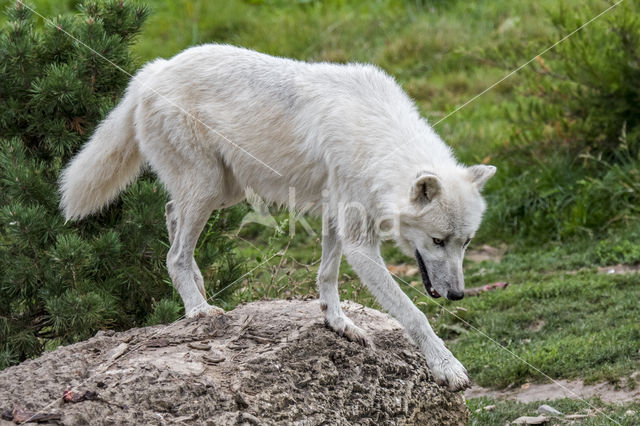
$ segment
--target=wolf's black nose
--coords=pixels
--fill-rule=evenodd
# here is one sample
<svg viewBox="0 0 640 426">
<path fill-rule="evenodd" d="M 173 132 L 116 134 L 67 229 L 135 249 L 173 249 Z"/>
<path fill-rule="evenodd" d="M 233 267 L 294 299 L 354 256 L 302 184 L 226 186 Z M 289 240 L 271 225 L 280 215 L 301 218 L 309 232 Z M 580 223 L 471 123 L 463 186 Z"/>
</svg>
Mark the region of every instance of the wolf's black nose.
<svg viewBox="0 0 640 426">
<path fill-rule="evenodd" d="M 447 299 L 452 300 L 459 300 L 463 299 L 464 295 L 464 292 L 462 291 L 452 290 L 448 290 L 447 295 Z"/>
</svg>

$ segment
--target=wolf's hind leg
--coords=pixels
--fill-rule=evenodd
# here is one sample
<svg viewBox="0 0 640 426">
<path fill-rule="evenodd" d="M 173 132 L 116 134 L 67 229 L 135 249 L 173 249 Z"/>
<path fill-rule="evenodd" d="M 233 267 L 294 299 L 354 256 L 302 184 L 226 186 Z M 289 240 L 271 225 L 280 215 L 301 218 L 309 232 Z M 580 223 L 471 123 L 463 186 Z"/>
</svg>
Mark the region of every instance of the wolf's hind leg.
<svg viewBox="0 0 640 426">
<path fill-rule="evenodd" d="M 176 225 L 174 231 L 173 242 L 167 256 L 167 267 L 173 283 L 183 300 L 185 311 L 187 317 L 194 317 L 202 315 L 215 315 L 223 312 L 223 310 L 208 304 L 199 285 L 197 278 L 201 276 L 193 258 L 194 251 L 199 235 L 207 221 L 215 205 L 215 198 L 205 198 L 185 197 L 175 202 L 175 209 L 169 215 L 174 217 Z"/>
<path fill-rule="evenodd" d="M 372 342 L 363 330 L 355 325 L 343 312 L 341 308 L 338 290 L 338 276 L 342 252 L 342 244 L 335 228 L 331 221 L 326 221 L 323 231 L 322 244 L 322 257 L 317 279 L 317 283 L 320 295 L 320 304 L 325 316 L 325 324 L 341 336 L 365 346 L 372 346 Z"/>
<path fill-rule="evenodd" d="M 223 309 L 208 304 L 205 295 L 202 275 L 194 259 L 194 251 L 200 234 L 213 210 L 232 205 L 241 199 L 241 192 L 234 178 L 221 161 L 213 161 L 206 164 L 193 162 L 186 158 L 182 158 L 181 168 L 176 168 L 174 164 L 164 165 L 152 164 L 171 194 L 173 199 L 165 208 L 168 230 L 171 246 L 167 255 L 167 267 L 173 283 L 183 301 L 187 317 L 221 314 Z M 163 174 L 169 169 L 174 174 Z"/>
<path fill-rule="evenodd" d="M 175 207 L 174 205 L 174 201 L 169 201 L 165 207 L 165 212 L 166 222 L 169 238 L 170 245 L 172 245 L 174 240 L 175 235 L 177 231 L 177 219 L 174 211 Z M 204 285 L 204 281 L 195 259 L 192 259 L 192 268 L 195 280 L 198 290 L 206 300 L 206 291 Z"/>
</svg>

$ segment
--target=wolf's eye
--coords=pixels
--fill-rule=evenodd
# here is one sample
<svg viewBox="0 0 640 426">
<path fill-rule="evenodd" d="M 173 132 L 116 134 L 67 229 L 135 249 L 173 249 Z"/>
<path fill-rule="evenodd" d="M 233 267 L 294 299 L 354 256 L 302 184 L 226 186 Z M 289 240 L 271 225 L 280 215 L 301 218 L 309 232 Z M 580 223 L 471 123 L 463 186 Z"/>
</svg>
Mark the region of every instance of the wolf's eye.
<svg viewBox="0 0 640 426">
<path fill-rule="evenodd" d="M 433 239 L 433 243 L 438 246 L 443 247 L 444 247 L 444 241 L 442 239 L 434 238 Z"/>
<path fill-rule="evenodd" d="M 471 240 L 471 238 L 467 239 L 465 243 L 464 242 L 464 247 L 468 246 Z"/>
</svg>

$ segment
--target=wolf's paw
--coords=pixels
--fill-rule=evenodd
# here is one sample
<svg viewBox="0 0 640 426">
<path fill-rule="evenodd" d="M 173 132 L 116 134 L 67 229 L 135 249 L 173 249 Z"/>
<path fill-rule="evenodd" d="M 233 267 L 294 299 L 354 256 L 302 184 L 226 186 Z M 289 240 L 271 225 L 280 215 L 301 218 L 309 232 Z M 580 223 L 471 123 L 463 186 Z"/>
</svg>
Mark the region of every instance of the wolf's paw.
<svg viewBox="0 0 640 426">
<path fill-rule="evenodd" d="M 461 363 L 454 357 L 448 357 L 434 363 L 430 368 L 431 371 L 436 381 L 439 385 L 447 387 L 449 391 L 456 392 L 461 391 L 470 387 L 470 382 L 467 371 Z"/>
<path fill-rule="evenodd" d="M 325 317 L 325 325 L 329 328 L 337 333 L 340 337 L 345 337 L 350 341 L 357 343 L 365 347 L 373 347 L 373 343 L 366 333 L 352 322 L 348 317 L 343 315 L 330 319 Z"/>
<path fill-rule="evenodd" d="M 203 304 L 191 309 L 187 312 L 186 317 L 189 318 L 193 318 L 211 316 L 219 315 L 224 314 L 224 310 L 221 308 L 207 304 Z"/>
</svg>

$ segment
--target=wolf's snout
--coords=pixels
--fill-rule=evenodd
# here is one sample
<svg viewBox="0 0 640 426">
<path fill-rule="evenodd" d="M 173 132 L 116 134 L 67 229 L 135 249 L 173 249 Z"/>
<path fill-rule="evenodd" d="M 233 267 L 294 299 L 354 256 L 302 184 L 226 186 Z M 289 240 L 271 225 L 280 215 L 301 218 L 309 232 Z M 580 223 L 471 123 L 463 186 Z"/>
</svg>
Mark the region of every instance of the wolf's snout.
<svg viewBox="0 0 640 426">
<path fill-rule="evenodd" d="M 460 290 L 455 290 L 449 289 L 446 296 L 448 300 L 459 300 L 463 299 L 464 295 L 464 292 Z"/>
</svg>

